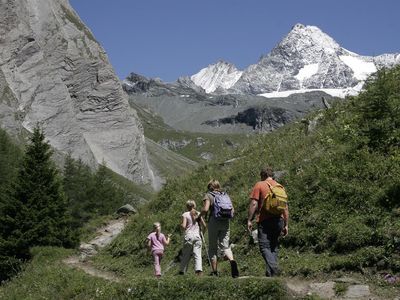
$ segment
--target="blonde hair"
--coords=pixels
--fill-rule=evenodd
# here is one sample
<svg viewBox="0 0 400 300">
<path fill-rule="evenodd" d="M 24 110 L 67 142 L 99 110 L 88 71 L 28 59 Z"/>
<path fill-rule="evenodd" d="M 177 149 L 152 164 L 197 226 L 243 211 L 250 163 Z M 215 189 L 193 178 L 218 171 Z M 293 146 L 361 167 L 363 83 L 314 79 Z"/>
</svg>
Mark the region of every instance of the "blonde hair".
<svg viewBox="0 0 400 300">
<path fill-rule="evenodd" d="M 153 229 L 156 229 L 161 226 L 160 222 L 157 222 L 153 223 Z"/>
<path fill-rule="evenodd" d="M 187 201 L 186 204 L 187 209 L 194 209 L 196 208 L 196 204 L 195 201 L 190 199 L 190 200 Z"/>
<path fill-rule="evenodd" d="M 213 179 L 208 183 L 207 187 L 209 191 L 220 190 L 221 187 L 219 181 L 215 179 Z"/>
</svg>

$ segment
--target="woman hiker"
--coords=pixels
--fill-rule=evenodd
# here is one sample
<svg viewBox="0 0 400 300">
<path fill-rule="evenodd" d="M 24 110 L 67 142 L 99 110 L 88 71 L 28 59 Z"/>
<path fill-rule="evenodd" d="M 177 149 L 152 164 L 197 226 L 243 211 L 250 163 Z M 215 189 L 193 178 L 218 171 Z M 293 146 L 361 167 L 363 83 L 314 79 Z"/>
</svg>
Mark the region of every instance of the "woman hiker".
<svg viewBox="0 0 400 300">
<path fill-rule="evenodd" d="M 194 200 L 188 200 L 186 203 L 186 207 L 187 211 L 182 214 L 181 219 L 181 227 L 184 232 L 184 241 L 180 265 L 180 270 L 179 274 L 184 274 L 187 272 L 188 266 L 190 260 L 191 254 L 193 254 L 194 262 L 194 266 L 195 274 L 201 276 L 203 271 L 202 270 L 202 245 L 201 230 L 201 226 L 206 227 L 204 220 L 196 209 L 196 204 Z"/>
<path fill-rule="evenodd" d="M 228 195 L 222 192 L 219 181 L 214 179 L 209 182 L 207 186 L 208 191 L 203 198 L 203 205 L 201 213 L 201 216 L 206 216 L 209 211 L 210 211 L 208 222 L 209 254 L 211 261 L 212 272 L 210 275 L 218 276 L 217 265 L 217 256 L 218 248 L 222 250 L 226 259 L 230 261 L 231 269 L 231 274 L 233 278 L 239 277 L 239 273 L 236 261 L 234 259 L 229 240 L 230 236 L 230 220 L 233 216 L 234 209 L 231 201 Z M 220 214 L 217 210 L 217 206 L 215 203 L 216 198 L 221 199 L 221 204 L 223 203 L 226 207 L 230 207 L 229 215 L 219 217 Z M 225 213 L 221 213 L 222 216 Z"/>
</svg>

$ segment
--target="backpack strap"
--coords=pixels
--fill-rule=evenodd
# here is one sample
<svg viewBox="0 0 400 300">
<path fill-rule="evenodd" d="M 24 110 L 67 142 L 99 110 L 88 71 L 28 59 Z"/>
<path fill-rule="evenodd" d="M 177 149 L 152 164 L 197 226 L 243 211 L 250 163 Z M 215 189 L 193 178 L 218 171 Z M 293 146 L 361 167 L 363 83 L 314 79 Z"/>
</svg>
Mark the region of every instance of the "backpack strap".
<svg viewBox="0 0 400 300">
<path fill-rule="evenodd" d="M 213 203 L 210 202 L 212 202 L 209 198 L 210 204 L 209 209 L 205 217 L 206 217 L 207 222 L 209 221 L 211 214 L 213 214 L 214 207 Z M 211 195 L 214 199 L 213 201 L 215 201 L 215 193 L 216 192 L 208 191 L 207 194 Z M 208 198 L 210 197 L 208 196 L 207 196 Z"/>
<path fill-rule="evenodd" d="M 265 198 L 267 197 L 262 197 L 261 201 L 261 205 L 258 208 L 257 213 L 260 214 L 261 212 L 262 207 L 263 209 Z M 267 184 L 270 190 L 271 193 L 272 191 L 272 186 L 266 179 L 265 181 Z"/>
</svg>

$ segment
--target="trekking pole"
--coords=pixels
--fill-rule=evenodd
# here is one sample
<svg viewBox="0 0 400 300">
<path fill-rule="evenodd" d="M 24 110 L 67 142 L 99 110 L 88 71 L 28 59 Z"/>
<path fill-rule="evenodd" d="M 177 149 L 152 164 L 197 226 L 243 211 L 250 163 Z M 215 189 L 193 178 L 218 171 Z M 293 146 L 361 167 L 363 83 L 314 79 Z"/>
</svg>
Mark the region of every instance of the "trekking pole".
<svg viewBox="0 0 400 300">
<path fill-rule="evenodd" d="M 205 250 L 208 260 L 210 266 L 212 266 L 211 264 L 211 260 L 209 255 L 207 246 L 205 240 L 204 236 L 201 230 L 200 229 L 200 233 L 201 237 Z"/>
</svg>

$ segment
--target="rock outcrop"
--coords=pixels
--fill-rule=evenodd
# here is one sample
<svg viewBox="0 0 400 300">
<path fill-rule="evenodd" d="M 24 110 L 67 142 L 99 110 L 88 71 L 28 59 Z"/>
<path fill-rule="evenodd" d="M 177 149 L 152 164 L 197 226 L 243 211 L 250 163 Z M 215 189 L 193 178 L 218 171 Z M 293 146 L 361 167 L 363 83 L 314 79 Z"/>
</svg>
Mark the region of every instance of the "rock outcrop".
<svg viewBox="0 0 400 300">
<path fill-rule="evenodd" d="M 66 0 L 1 0 L 0 5 L 0 125 L 8 131 L 16 135 L 31 130 L 37 123 L 42 127 L 51 145 L 62 153 L 69 153 L 75 158 L 80 158 L 93 167 L 103 162 L 114 171 L 134 181 L 142 183 L 151 181 L 151 171 L 148 165 L 142 128 L 135 111 L 130 108 L 126 97 L 105 52 Z"/>
</svg>

